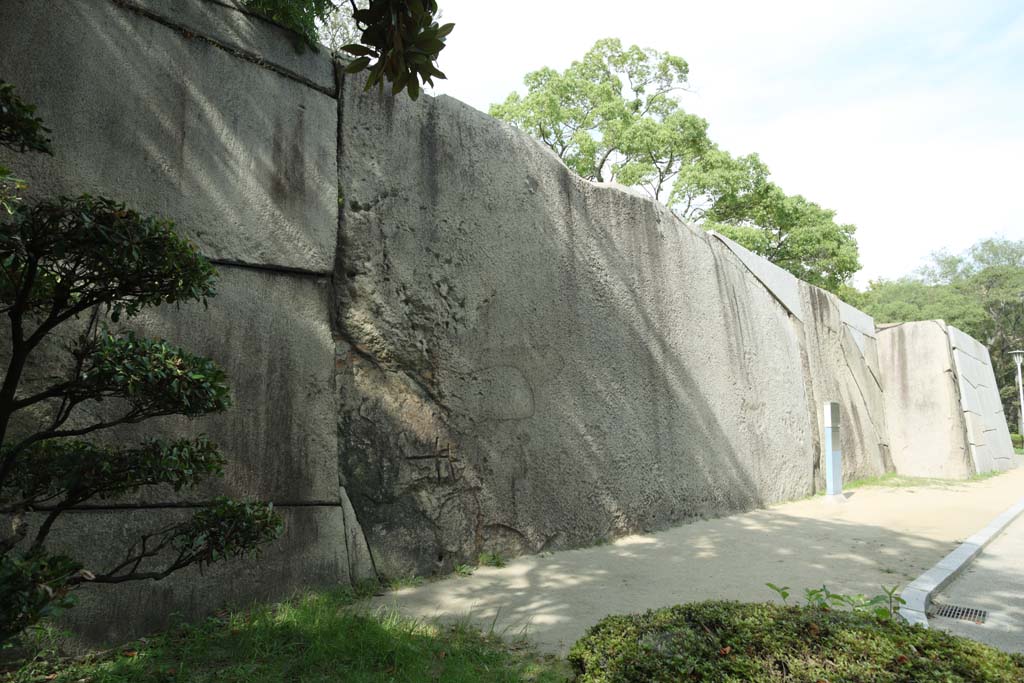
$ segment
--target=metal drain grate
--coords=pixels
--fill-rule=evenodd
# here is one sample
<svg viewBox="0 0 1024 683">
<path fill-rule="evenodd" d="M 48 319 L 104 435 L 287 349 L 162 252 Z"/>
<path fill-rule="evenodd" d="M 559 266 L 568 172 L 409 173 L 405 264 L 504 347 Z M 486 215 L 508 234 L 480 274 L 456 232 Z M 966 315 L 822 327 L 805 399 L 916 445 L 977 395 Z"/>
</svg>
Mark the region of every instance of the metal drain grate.
<svg viewBox="0 0 1024 683">
<path fill-rule="evenodd" d="M 980 624 L 985 623 L 987 616 L 987 611 L 979 609 L 965 607 L 954 605 L 948 605 L 933 603 L 931 611 L 932 616 L 968 621 Z"/>
</svg>

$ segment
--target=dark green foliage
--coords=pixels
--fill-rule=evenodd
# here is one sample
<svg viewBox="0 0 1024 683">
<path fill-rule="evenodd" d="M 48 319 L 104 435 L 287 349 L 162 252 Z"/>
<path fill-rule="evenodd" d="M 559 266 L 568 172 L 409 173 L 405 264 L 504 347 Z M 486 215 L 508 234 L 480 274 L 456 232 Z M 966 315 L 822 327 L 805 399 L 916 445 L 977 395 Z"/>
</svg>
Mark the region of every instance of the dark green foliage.
<svg viewBox="0 0 1024 683">
<path fill-rule="evenodd" d="M 283 530 L 283 522 L 271 504 L 231 500 L 223 497 L 196 512 L 191 519 L 143 535 L 127 551 L 121 562 L 101 573 L 88 577 L 89 581 L 99 583 L 118 583 L 143 579 L 159 580 L 178 570 L 194 565 L 202 567 L 217 562 L 257 554 L 260 546 L 277 538 Z M 160 557 L 161 567 L 141 571 L 142 562 Z"/>
<path fill-rule="evenodd" d="M 0 146 L 19 152 L 31 151 L 52 154 L 48 135 L 49 131 L 35 115 L 35 107 L 24 103 L 15 93 L 12 85 L 0 79 Z M 0 164 L 0 209 L 9 214 L 20 202 L 19 193 L 27 187 L 23 180 L 14 176 L 11 170 Z"/>
<path fill-rule="evenodd" d="M 675 682 L 679 681 L 793 683 L 868 681 L 874 683 L 940 681 L 948 683 L 1009 683 L 1024 680 L 1024 656 L 1008 654 L 940 631 L 909 626 L 897 620 L 880 619 L 868 613 L 756 603 L 702 602 L 651 611 L 644 614 L 606 617 L 573 646 L 569 658 L 579 675 L 579 683 Z"/>
<path fill-rule="evenodd" d="M 390 83 L 393 95 L 405 90 L 414 101 L 421 92 L 421 83 L 433 85 L 433 79 L 447 78 L 435 65 L 438 55 L 445 47 L 446 38 L 454 28 L 454 24 L 440 25 L 434 20 L 439 11 L 436 0 L 369 0 L 367 7 L 360 8 L 350 0 L 349 4 L 360 38 L 359 42 L 343 46 L 342 50 L 355 57 L 345 69 L 349 74 L 369 70 L 366 89 Z M 328 24 L 334 11 L 349 11 L 348 7 L 341 9 L 330 0 L 244 0 L 246 7 L 295 32 L 311 47 L 316 48 L 318 24 Z"/>
<path fill-rule="evenodd" d="M 141 487 L 168 484 L 176 491 L 188 486 L 194 486 L 207 477 L 221 475 L 225 458 L 218 447 L 205 437 L 172 441 L 150 440 L 134 448 L 118 448 L 75 439 L 55 439 L 37 442 L 26 448 L 9 478 L 4 491 L 5 499 L 16 500 L 19 507 L 29 501 L 32 507 L 39 507 L 55 499 L 72 504 L 93 498 L 103 500 L 138 491 Z"/>
<path fill-rule="evenodd" d="M 274 512 L 272 504 L 267 504 L 233 500 L 225 497 L 220 497 L 212 504 L 196 512 L 192 519 L 178 529 L 172 544 L 179 552 L 188 554 L 190 559 L 181 566 L 193 564 L 208 565 L 225 559 L 244 557 L 254 552 L 262 545 L 277 538 L 283 530 L 283 520 Z"/>
<path fill-rule="evenodd" d="M 436 0 L 370 0 L 368 8 L 355 10 L 353 16 L 362 31 L 361 43 L 348 45 L 341 48 L 356 57 L 346 69 L 350 74 L 369 69 L 366 89 L 388 82 L 392 84 L 392 93 L 396 94 L 405 89 L 413 100 L 419 97 L 421 83 L 433 85 L 433 78 L 446 79 L 445 75 L 434 66 L 434 62 L 445 47 L 446 38 L 454 28 L 454 24 L 439 25 L 433 20 L 439 9 Z"/>
<path fill-rule="evenodd" d="M 30 625 L 72 604 L 71 590 L 86 582 L 116 583 L 141 579 L 161 579 L 182 568 L 247 555 L 281 533 L 281 519 L 269 504 L 220 499 L 188 519 L 141 535 L 112 566 L 83 569 L 75 559 L 47 552 L 47 539 L 64 512 L 90 500 L 114 498 L 149 486 L 168 485 L 176 491 L 222 473 L 224 458 L 217 446 L 204 437 L 167 442 L 148 440 L 135 447 L 87 442 L 76 437 L 169 414 L 193 417 L 224 411 L 232 404 L 224 371 L 210 360 L 129 331 L 112 332 L 100 321 L 129 319 L 145 308 L 171 303 L 202 301 L 214 294 L 215 270 L 190 242 L 176 233 L 171 222 L 142 215 L 112 200 L 87 196 L 26 204 L 10 192 L 12 175 L 0 172 L 0 201 L 7 215 L 0 218 L 0 309 L 9 322 L 9 336 L 2 348 L 7 365 L 0 388 L 0 538 L 0 648 Z M 0 144 L 21 151 L 47 151 L 42 125 L 8 87 L 4 85 Z M 87 318 L 83 331 L 69 347 L 66 368 L 58 363 L 26 393 L 22 380 L 31 357 L 55 328 L 78 317 Z M 13 417 L 20 412 L 18 433 L 11 429 Z M 91 403 L 94 411 L 83 416 L 82 405 Z"/>
<path fill-rule="evenodd" d="M 215 271 L 190 242 L 176 233 L 172 222 L 139 214 L 112 200 L 85 195 L 74 199 L 65 198 L 17 207 L 13 215 L 0 224 L 0 298 L 5 312 L 18 303 L 26 313 L 47 313 L 52 319 L 64 319 L 101 303 L 109 306 L 114 321 L 122 314 L 133 315 L 144 307 L 190 300 L 203 301 L 214 294 Z"/>
<path fill-rule="evenodd" d="M 0 146 L 19 152 L 32 151 L 51 154 L 50 139 L 46 136 L 50 132 L 35 115 L 36 108 L 23 102 L 15 93 L 13 85 L 0 79 Z"/>
<path fill-rule="evenodd" d="M 41 619 L 52 616 L 74 605 L 73 597 L 70 593 L 70 581 L 74 578 L 81 576 L 81 565 L 67 556 L 52 556 L 39 551 L 27 553 L 19 557 L 8 554 L 0 555 L 0 629 L 0 643 L 4 643 Z"/>
<path fill-rule="evenodd" d="M 124 398 L 131 407 L 132 420 L 170 414 L 194 416 L 225 411 L 231 404 L 225 374 L 221 368 L 208 359 L 190 354 L 163 341 L 139 337 L 131 332 L 116 335 L 104 330 L 92 336 L 83 336 L 72 352 L 81 368 L 76 377 L 57 386 L 59 391 L 73 401 L 90 399 Z"/>
</svg>

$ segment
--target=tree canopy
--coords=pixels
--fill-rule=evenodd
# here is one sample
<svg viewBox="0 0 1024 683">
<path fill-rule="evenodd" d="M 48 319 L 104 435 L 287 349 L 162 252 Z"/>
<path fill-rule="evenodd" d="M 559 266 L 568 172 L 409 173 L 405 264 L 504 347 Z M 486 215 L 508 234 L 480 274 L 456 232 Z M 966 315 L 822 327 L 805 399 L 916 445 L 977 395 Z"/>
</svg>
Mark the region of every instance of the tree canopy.
<svg viewBox="0 0 1024 683">
<path fill-rule="evenodd" d="M 679 97 L 688 90 L 689 66 L 681 57 L 636 46 L 624 47 L 618 39 L 604 39 L 562 72 L 546 67 L 525 75 L 526 95 L 514 92 L 502 103 L 491 106 L 491 114 L 523 129 L 552 149 L 571 169 L 584 178 L 643 188 L 650 196 L 666 204 L 682 219 L 719 231 L 807 281 L 837 292 L 860 267 L 853 226 L 837 224 L 834 213 L 800 196 L 788 196 L 771 181 L 768 168 L 755 153 L 735 158 L 708 137 L 708 121 L 684 110 Z"/>
</svg>

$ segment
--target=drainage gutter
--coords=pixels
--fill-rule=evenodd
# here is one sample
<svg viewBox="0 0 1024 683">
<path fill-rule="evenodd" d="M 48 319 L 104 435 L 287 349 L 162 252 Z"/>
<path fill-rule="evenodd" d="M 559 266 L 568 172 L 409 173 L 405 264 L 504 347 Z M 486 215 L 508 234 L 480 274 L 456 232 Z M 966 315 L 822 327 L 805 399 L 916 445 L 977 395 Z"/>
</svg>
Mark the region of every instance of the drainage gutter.
<svg viewBox="0 0 1024 683">
<path fill-rule="evenodd" d="M 991 521 L 987 526 L 973 535 L 946 556 L 939 562 L 906 587 L 900 596 L 906 601 L 900 608 L 900 614 L 909 624 L 919 624 L 927 628 L 929 624 L 927 615 L 933 596 L 939 592 L 967 567 L 995 537 L 1024 512 L 1024 498 Z"/>
</svg>

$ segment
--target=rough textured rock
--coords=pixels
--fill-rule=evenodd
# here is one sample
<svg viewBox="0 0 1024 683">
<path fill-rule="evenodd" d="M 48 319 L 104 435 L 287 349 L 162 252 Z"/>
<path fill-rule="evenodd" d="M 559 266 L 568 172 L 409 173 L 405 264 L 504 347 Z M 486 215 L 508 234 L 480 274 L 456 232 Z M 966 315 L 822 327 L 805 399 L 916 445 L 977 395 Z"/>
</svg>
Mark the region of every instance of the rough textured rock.
<svg viewBox="0 0 1024 683">
<path fill-rule="evenodd" d="M 0 155 L 33 185 L 34 196 L 90 192 L 122 198 L 135 208 L 174 219 L 223 270 L 220 292 L 205 313 L 194 307 L 154 311 L 130 324 L 217 359 L 227 368 L 237 401 L 231 413 L 193 423 L 170 420 L 117 436 L 205 431 L 220 441 L 232 461 L 224 484 L 175 497 L 164 491 L 117 503 L 129 508 L 75 512 L 61 531 L 63 540 L 98 563 L 144 526 L 186 514 L 187 506 L 221 492 L 275 500 L 287 514 L 288 535 L 255 563 L 222 565 L 200 580 L 194 572 L 159 583 L 94 591 L 71 617 L 91 638 L 108 641 L 159 627 L 170 613 L 197 616 L 226 603 L 283 596 L 299 587 L 447 570 L 487 549 L 508 554 L 584 545 L 615 535 L 807 495 L 820 486 L 821 405 L 840 401 L 846 479 L 917 466 L 919 460 L 889 436 L 911 408 L 892 409 L 887 377 L 903 372 L 946 387 L 948 401 L 915 407 L 927 415 L 906 417 L 911 425 L 951 415 L 947 443 L 960 434 L 962 467 L 1001 466 L 1006 431 L 986 352 L 967 339 L 944 340 L 946 366 L 892 348 L 867 316 L 728 241 L 682 224 L 662 206 L 636 194 L 578 179 L 540 143 L 449 98 L 389 99 L 348 77 L 336 88 L 324 56 L 296 53 L 285 33 L 243 13 L 229 0 L 79 0 L 5 0 L 0 7 L 0 76 L 13 82 L 53 130 L 55 157 Z M 61 370 L 55 346 L 32 365 L 38 377 Z M 936 452 L 943 465 L 957 453 Z"/>
<path fill-rule="evenodd" d="M 337 321 L 345 342 L 339 346 L 342 476 L 381 571 L 387 574 L 441 571 L 488 548 L 519 552 L 581 545 L 617 534 L 812 493 L 818 442 L 815 398 L 806 393 L 805 371 L 842 375 L 821 380 L 824 392 L 841 385 L 856 410 L 880 410 L 879 392 L 865 366 L 859 390 L 846 364 L 863 356 L 851 340 L 844 344 L 837 306 L 828 309 L 834 326 L 819 369 L 807 369 L 800 325 L 736 254 L 717 239 L 683 225 L 653 201 L 582 181 L 530 138 L 446 97 L 413 103 L 365 94 L 357 81 L 344 87 L 340 165 L 345 204 L 336 276 Z M 848 448 L 860 475 L 884 472 L 882 423 L 864 429 Z"/>
<path fill-rule="evenodd" d="M 330 93 L 335 91 L 335 72 L 332 58 L 326 49 L 315 51 L 306 45 L 301 38 L 271 22 L 247 11 L 235 0 L 176 0 L 172 3 L 165 0 L 114 0 L 127 7 L 137 9 L 161 21 L 187 30 L 248 58 L 260 61 L 297 79 L 303 80 Z"/>
<path fill-rule="evenodd" d="M 150 491 L 131 499 L 104 502 L 116 509 L 89 509 L 67 515 L 55 528 L 57 547 L 65 543 L 94 563 L 111 558 L 137 531 L 187 514 L 189 505 L 222 493 L 274 501 L 286 517 L 286 536 L 255 560 L 218 565 L 204 574 L 192 570 L 161 582 L 90 588 L 67 619 L 85 641 L 108 643 L 165 625 L 170 618 L 202 616 L 224 604 L 283 598 L 306 586 L 332 586 L 373 576 L 373 564 L 358 522 L 339 483 L 330 288 L 338 225 L 337 160 L 337 101 L 323 91 L 333 91 L 333 66 L 323 55 L 290 57 L 286 33 L 219 3 L 184 0 L 173 8 L 147 0 L 57 0 L 45 3 L 11 0 L 0 3 L 0 76 L 14 84 L 52 130 L 54 158 L 0 152 L 0 161 L 31 182 L 31 197 L 87 192 L 115 197 L 140 210 L 174 219 L 208 256 L 221 261 L 219 292 L 205 312 L 200 306 L 164 307 L 129 322 L 133 327 L 213 358 L 227 369 L 236 405 L 226 414 L 194 421 L 164 420 L 106 436 L 131 442 L 143 435 L 207 432 L 221 444 L 229 459 L 225 479 L 191 492 Z M 75 330 L 73 325 L 38 354 L 30 369 L 37 380 L 55 379 L 64 368 L 62 345 Z"/>
<path fill-rule="evenodd" d="M 210 258 L 320 272 L 331 271 L 335 249 L 337 214 L 335 100 L 292 79 L 235 56 L 193 35 L 187 35 L 106 0 L 53 0 L 44 4 L 27 0 L 4 0 L 0 5 L 0 72 L 38 112 L 52 132 L 54 156 L 18 155 L 0 150 L 0 162 L 30 182 L 33 196 L 88 193 L 116 197 L 136 209 L 174 219 Z"/>
<path fill-rule="evenodd" d="M 972 458 L 977 472 L 1009 469 L 1015 466 L 1015 458 L 999 392 L 987 348 L 971 337 L 949 324 L 947 328 L 960 397 L 960 402 L 967 428 L 967 437 Z"/>
<path fill-rule="evenodd" d="M 334 344 L 330 331 L 329 288 L 326 279 L 231 266 L 219 267 L 218 294 L 209 300 L 208 309 L 197 303 L 148 309 L 126 325 L 147 337 L 162 338 L 193 353 L 213 359 L 226 371 L 234 405 L 225 413 L 193 419 L 181 417 L 161 418 L 98 433 L 97 438 L 117 443 L 135 444 L 148 437 L 171 438 L 206 434 L 221 446 L 228 460 L 223 479 L 213 479 L 193 490 L 150 489 L 122 502 L 156 505 L 209 500 L 218 495 L 258 498 L 282 504 L 301 503 L 339 504 L 338 446 L 333 382 Z M 85 320 L 80 320 L 33 354 L 22 385 L 40 390 L 67 378 L 72 372 L 70 355 L 65 348 L 84 327 Z M 107 401 L 100 405 L 89 401 L 78 408 L 67 426 L 78 427 L 122 415 L 123 407 Z M 19 420 L 16 429 L 34 431 L 50 412 L 45 408 Z M 7 343 L 0 344 L 0 361 L 7 362 Z"/>
<path fill-rule="evenodd" d="M 795 276 L 719 234 L 710 233 L 734 253 L 751 273 L 794 318 L 803 362 L 802 378 L 809 401 L 808 407 L 812 423 L 817 425 L 813 449 L 815 480 L 819 489 L 825 486 L 818 455 L 821 451 L 820 438 L 824 428 L 822 407 L 828 402 L 839 402 L 841 407 L 840 445 L 843 455 L 843 478 L 847 481 L 894 469 L 888 455 L 887 435 L 878 366 L 874 323 L 870 317 L 846 304 L 833 295 L 799 280 Z"/>
<path fill-rule="evenodd" d="M 806 378 L 810 385 L 809 393 L 813 398 L 814 416 L 820 432 L 824 428 L 822 407 L 826 402 L 835 401 L 840 404 L 840 446 L 843 457 L 843 479 L 847 481 L 880 474 L 894 469 L 888 454 L 888 441 L 882 391 L 867 357 L 855 341 L 855 332 L 844 322 L 839 300 L 830 293 L 800 282 L 801 299 L 808 318 L 802 329 L 807 365 Z M 816 474 L 820 489 L 824 487 L 824 472 L 819 470 Z"/>
<path fill-rule="evenodd" d="M 980 343 L 942 321 L 924 321 L 885 326 L 878 334 L 886 413 L 893 459 L 897 471 L 905 475 L 963 479 L 974 474 L 1013 467 L 1013 451 L 987 351 Z"/>
<path fill-rule="evenodd" d="M 156 631 L 172 623 L 199 618 L 225 607 L 246 607 L 256 601 L 286 599 L 307 588 L 328 588 L 349 583 L 352 579 L 344 540 L 347 530 L 342 506 L 279 507 L 286 523 L 283 537 L 265 547 L 258 558 L 217 563 L 200 572 L 198 568 L 189 568 L 160 581 L 135 582 L 118 585 L 90 585 L 79 590 L 79 604 L 63 616 L 63 625 L 75 632 L 76 641 L 115 643 Z M 94 510 L 66 513 L 55 528 L 54 551 L 71 550 L 90 567 L 101 570 L 114 566 L 138 535 L 189 518 L 193 510 L 177 508 L 123 510 Z"/>
<path fill-rule="evenodd" d="M 171 418 L 154 421 L 117 434 L 135 440 L 143 434 L 168 435 L 205 433 L 221 444 L 229 460 L 224 480 L 184 495 L 187 500 L 207 500 L 215 494 L 262 498 L 281 503 L 339 503 L 336 424 L 333 382 L 334 343 L 330 328 L 330 288 L 327 279 L 221 265 L 218 292 L 204 312 L 201 304 L 149 309 L 132 324 L 149 336 L 162 337 L 195 353 L 212 358 L 226 370 L 233 397 L 233 407 L 223 414 L 196 419 Z M 148 502 L 166 502 L 182 498 L 167 492 L 158 499 L 149 493 Z"/>
</svg>

